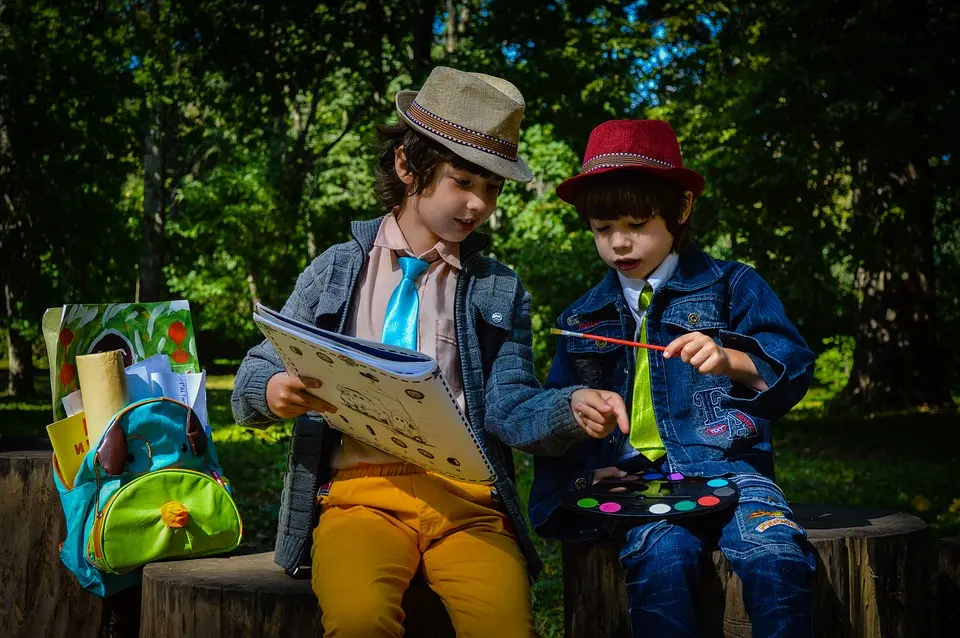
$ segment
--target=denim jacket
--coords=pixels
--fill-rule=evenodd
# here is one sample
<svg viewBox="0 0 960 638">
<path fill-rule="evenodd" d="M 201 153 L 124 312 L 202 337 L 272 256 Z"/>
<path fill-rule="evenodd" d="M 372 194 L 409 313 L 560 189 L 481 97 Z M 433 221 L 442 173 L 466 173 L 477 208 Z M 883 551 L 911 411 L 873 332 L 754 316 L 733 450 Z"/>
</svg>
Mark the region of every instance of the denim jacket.
<svg viewBox="0 0 960 638">
<path fill-rule="evenodd" d="M 647 336 L 650 344 L 666 345 L 686 332 L 699 331 L 711 336 L 720 346 L 743 351 L 750 357 L 768 387 L 762 393 L 722 376 L 702 375 L 678 357 L 664 359 L 657 351 L 649 351 L 650 377 L 654 411 L 670 469 L 691 476 L 714 476 L 738 473 L 758 473 L 773 478 L 773 461 L 769 423 L 785 414 L 804 396 L 812 377 L 814 356 L 792 323 L 786 318 L 783 305 L 762 278 L 743 263 L 714 260 L 693 245 L 682 251 L 675 274 L 656 290 L 647 311 Z M 531 522 L 542 536 L 570 539 L 594 537 L 589 520 L 557 509 L 560 494 L 589 485 L 593 470 L 615 465 L 616 455 L 624 436 L 617 430 L 604 440 L 586 440 L 575 445 L 560 457 L 535 459 L 535 474 L 529 509 Z M 579 384 L 615 391 L 630 405 L 636 349 L 582 338 L 561 337 L 546 384 L 549 389 Z M 616 272 L 611 269 L 604 279 L 560 315 L 558 328 L 632 340 L 638 326 L 626 304 Z"/>
<path fill-rule="evenodd" d="M 454 313 L 468 421 L 494 465 L 496 495 L 513 524 L 531 576 L 535 577 L 541 566 L 524 521 L 516 485 L 511 447 L 537 454 L 559 454 L 583 437 L 571 414 L 569 399 L 575 387 L 543 391 L 534 373 L 530 311 L 531 297 L 512 270 L 481 253 L 489 238 L 475 232 L 460 244 L 461 270 L 457 282 Z M 312 532 L 317 520 L 316 496 L 319 486 L 329 479 L 329 459 L 340 437 L 318 413 L 309 413 L 296 419 L 288 456 L 274 560 L 292 575 L 309 562 Z M 352 223 L 353 241 L 333 246 L 316 259 L 299 278 L 295 289 L 281 313 L 328 330 L 342 332 L 347 324 L 355 287 L 383 218 Z M 235 420 L 244 425 L 265 425 L 278 419 L 266 405 L 266 385 L 271 376 L 285 369 L 268 340 L 251 349 L 238 370 L 232 401 Z"/>
</svg>

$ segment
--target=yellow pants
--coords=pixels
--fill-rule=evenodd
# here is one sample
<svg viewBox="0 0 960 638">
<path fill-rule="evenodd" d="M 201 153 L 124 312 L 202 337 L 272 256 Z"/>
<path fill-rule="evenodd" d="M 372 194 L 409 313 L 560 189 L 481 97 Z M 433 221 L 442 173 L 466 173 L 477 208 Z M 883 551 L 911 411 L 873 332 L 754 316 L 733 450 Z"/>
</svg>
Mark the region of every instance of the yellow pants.
<svg viewBox="0 0 960 638">
<path fill-rule="evenodd" d="M 507 516 L 495 507 L 489 487 L 448 480 L 407 464 L 366 465 L 337 472 L 328 495 L 321 498 L 322 512 L 314 532 L 312 559 L 312 586 L 321 607 L 325 636 L 366 638 L 403 636 L 401 598 L 417 571 L 444 602 L 458 637 L 528 638 L 533 635 L 529 594 L 529 581 L 524 558 L 514 538 Z"/>
</svg>

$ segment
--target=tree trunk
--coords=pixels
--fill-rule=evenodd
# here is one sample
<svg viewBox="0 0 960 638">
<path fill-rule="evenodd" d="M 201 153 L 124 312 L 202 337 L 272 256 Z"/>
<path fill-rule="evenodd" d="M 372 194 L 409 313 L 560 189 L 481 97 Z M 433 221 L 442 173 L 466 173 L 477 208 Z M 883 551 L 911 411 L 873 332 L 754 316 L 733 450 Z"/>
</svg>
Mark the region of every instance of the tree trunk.
<svg viewBox="0 0 960 638">
<path fill-rule="evenodd" d="M 868 412 L 924 406 L 935 409 L 951 406 L 943 357 L 939 356 L 935 295 L 935 276 L 933 260 L 933 196 L 924 189 L 925 184 L 913 184 L 908 191 L 898 180 L 877 192 L 877 185 L 885 182 L 871 179 L 856 193 L 854 208 L 854 234 L 860 238 L 857 249 L 862 261 L 855 274 L 855 290 L 860 300 L 856 332 L 853 368 L 844 396 Z M 916 175 L 908 168 L 909 179 L 916 180 Z"/>
<path fill-rule="evenodd" d="M 817 573 L 814 585 L 814 627 L 816 637 L 924 637 L 928 634 L 929 602 L 928 535 L 925 523 L 910 515 L 887 511 L 848 509 L 826 506 L 795 506 L 796 520 L 805 527 L 818 558 Z M 617 546 L 611 543 L 565 543 L 562 549 L 566 638 L 618 638 L 629 634 L 624 573 L 618 562 Z M 750 637 L 750 621 L 742 602 L 742 584 L 721 552 L 715 551 L 711 559 L 703 564 L 697 602 L 701 636 L 735 638 Z"/>
<path fill-rule="evenodd" d="M 164 175 L 162 146 L 161 107 L 151 108 L 144 138 L 144 155 L 143 159 L 144 181 L 144 206 L 141 222 L 143 237 L 143 248 L 141 252 L 137 301 L 160 301 L 166 296 L 165 281 L 163 272 L 165 244 L 165 210 Z"/>
<path fill-rule="evenodd" d="M 4 289 L 6 315 L 8 322 L 8 368 L 9 372 L 8 389 L 10 396 L 20 397 L 34 393 L 34 378 L 32 360 L 32 350 L 30 342 L 21 335 L 14 322 L 16 315 L 15 309 L 17 300 L 11 283 L 5 282 Z"/>
<path fill-rule="evenodd" d="M 274 563 L 272 552 L 252 555 L 154 563 L 144 567 L 142 609 L 142 635 L 172 638 L 245 636 L 294 638 L 323 636 L 320 610 L 308 579 L 293 579 Z M 411 638 L 453 638 L 453 628 L 441 601 L 418 576 L 403 597 L 405 635 Z"/>
<path fill-rule="evenodd" d="M 419 87 L 425 79 L 432 66 L 432 59 L 431 52 L 434 41 L 433 25 L 436 17 L 437 2 L 429 0 L 420 0 L 411 3 L 412 17 L 413 23 L 411 27 L 413 38 L 411 69 L 411 74 L 414 86 Z"/>
<path fill-rule="evenodd" d="M 130 589 L 105 600 L 82 589 L 74 577 L 60 562 L 58 548 L 65 537 L 65 522 L 59 498 L 53 483 L 50 451 L 0 452 L 0 540 L 0 619 L 3 635 L 9 638 L 41 636 L 69 636 L 79 638 L 133 638 L 139 634 L 139 589 Z"/>
</svg>

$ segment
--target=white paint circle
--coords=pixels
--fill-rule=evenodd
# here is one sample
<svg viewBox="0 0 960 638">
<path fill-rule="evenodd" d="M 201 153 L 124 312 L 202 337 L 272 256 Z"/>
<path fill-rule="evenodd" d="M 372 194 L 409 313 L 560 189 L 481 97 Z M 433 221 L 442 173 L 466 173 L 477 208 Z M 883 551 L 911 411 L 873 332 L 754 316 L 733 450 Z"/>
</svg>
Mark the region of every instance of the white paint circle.
<svg viewBox="0 0 960 638">
<path fill-rule="evenodd" d="M 672 509 L 670 505 L 661 503 L 652 505 L 649 509 L 649 512 L 653 514 L 663 514 L 668 513 Z"/>
</svg>

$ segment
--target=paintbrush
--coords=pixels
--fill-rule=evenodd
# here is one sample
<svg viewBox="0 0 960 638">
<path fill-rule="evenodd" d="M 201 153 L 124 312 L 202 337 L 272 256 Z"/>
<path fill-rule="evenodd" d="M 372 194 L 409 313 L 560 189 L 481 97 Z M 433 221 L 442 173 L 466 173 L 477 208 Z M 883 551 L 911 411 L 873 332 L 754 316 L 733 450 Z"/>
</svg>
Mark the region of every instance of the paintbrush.
<svg viewBox="0 0 960 638">
<path fill-rule="evenodd" d="M 551 328 L 551 334 L 559 335 L 563 336 L 590 339 L 629 346 L 642 348 L 659 351 L 665 351 L 666 347 L 619 339 L 584 333 L 579 333 L 555 328 Z"/>
</svg>

